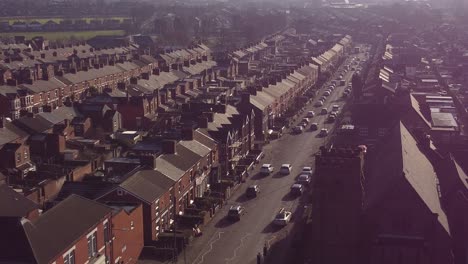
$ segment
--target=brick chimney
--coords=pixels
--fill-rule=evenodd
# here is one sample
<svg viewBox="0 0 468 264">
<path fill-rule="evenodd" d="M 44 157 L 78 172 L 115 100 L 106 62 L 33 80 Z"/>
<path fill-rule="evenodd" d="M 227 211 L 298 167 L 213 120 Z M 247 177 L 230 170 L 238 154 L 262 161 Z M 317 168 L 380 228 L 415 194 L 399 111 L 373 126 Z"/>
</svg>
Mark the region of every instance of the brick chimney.
<svg viewBox="0 0 468 264">
<path fill-rule="evenodd" d="M 147 72 L 143 72 L 141 75 L 141 77 L 142 79 L 149 80 L 149 73 Z"/>
<path fill-rule="evenodd" d="M 182 139 L 185 140 L 189 141 L 193 140 L 194 129 L 192 128 L 184 128 L 184 130 L 183 128 L 181 132 L 182 134 Z"/>
<path fill-rule="evenodd" d="M 208 126 L 208 118 L 203 116 L 199 116 L 201 117 L 198 117 L 197 121 L 199 129 L 200 128 L 207 128 Z"/>
<path fill-rule="evenodd" d="M 162 150 L 163 154 L 175 154 L 176 152 L 176 142 L 172 140 L 164 140 L 162 143 Z"/>
<path fill-rule="evenodd" d="M 214 113 L 212 112 L 204 112 L 203 115 L 205 117 L 208 119 L 208 122 L 213 122 L 214 118 Z"/>
</svg>

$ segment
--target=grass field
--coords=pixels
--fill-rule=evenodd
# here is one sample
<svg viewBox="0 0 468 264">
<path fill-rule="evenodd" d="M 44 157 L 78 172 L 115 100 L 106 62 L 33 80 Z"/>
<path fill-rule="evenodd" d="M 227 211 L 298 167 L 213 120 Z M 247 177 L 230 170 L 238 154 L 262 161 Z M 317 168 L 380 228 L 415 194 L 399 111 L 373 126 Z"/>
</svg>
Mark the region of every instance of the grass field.
<svg viewBox="0 0 468 264">
<path fill-rule="evenodd" d="M 121 21 L 125 19 L 129 19 L 129 17 L 93 17 L 73 18 L 69 18 L 49 17 L 51 18 L 43 17 L 0 17 L 0 21 L 2 22 L 4 21 L 8 21 L 10 25 L 14 23 L 15 22 L 28 22 L 37 21 L 42 24 L 43 24 L 51 20 L 57 23 L 59 23 L 64 20 L 86 20 L 89 24 L 89 21 L 94 20 L 101 20 L 101 21 L 105 19 L 115 19 Z"/>
<path fill-rule="evenodd" d="M 0 37 L 4 37 L 25 36 L 28 40 L 36 36 L 42 36 L 49 40 L 57 40 L 73 38 L 86 40 L 92 38 L 96 36 L 121 36 L 125 35 L 125 31 L 121 30 L 104 30 L 100 31 L 79 31 L 57 32 L 14 32 L 0 33 Z"/>
</svg>

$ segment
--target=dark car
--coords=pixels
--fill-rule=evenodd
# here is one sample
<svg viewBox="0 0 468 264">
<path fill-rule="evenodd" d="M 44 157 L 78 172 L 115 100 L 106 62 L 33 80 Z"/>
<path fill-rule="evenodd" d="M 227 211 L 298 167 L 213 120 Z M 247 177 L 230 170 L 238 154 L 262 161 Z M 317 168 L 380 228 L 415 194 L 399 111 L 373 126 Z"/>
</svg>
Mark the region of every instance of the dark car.
<svg viewBox="0 0 468 264">
<path fill-rule="evenodd" d="M 241 214 L 242 216 L 245 212 L 244 208 L 243 207 L 239 205 L 234 205 L 236 206 L 231 206 L 228 212 L 228 215 L 227 215 L 229 219 L 237 221 L 240 220 Z"/>
<path fill-rule="evenodd" d="M 248 187 L 246 191 L 246 196 L 249 197 L 257 197 L 258 193 L 259 195 L 260 189 L 258 185 L 252 185 Z"/>
<path fill-rule="evenodd" d="M 301 196 L 303 194 L 304 190 L 304 188 L 302 184 L 296 183 L 291 186 L 291 194 L 295 196 Z"/>
</svg>

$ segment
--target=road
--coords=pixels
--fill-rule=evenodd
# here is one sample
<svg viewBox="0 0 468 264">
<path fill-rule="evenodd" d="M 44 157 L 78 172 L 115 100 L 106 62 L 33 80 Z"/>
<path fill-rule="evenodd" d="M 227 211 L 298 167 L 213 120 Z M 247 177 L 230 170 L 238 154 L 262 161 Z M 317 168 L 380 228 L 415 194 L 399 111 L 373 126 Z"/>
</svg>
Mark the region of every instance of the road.
<svg viewBox="0 0 468 264">
<path fill-rule="evenodd" d="M 341 109 L 345 102 L 342 95 L 352 77 L 352 70 L 344 75 L 347 84 L 343 86 L 338 86 L 328 98 L 323 107 L 314 107 L 315 103 L 327 87 L 321 89 L 318 96 L 307 105 L 302 113 L 296 119 L 298 123 L 306 114 L 308 110 L 316 111 L 316 116 L 310 119 L 310 123 L 316 122 L 320 125 L 318 130 L 312 131 L 308 128 L 300 134 L 285 133 L 280 139 L 273 141 L 264 147 L 265 156 L 260 163 L 269 163 L 274 166 L 275 172 L 268 176 L 261 176 L 259 172 L 260 164 L 251 172 L 249 177 L 232 196 L 227 203 L 203 229 L 203 235 L 190 243 L 185 252 L 179 256 L 178 263 L 203 264 L 234 264 L 238 263 L 247 264 L 255 264 L 257 253 L 262 252 L 265 242 L 269 245 L 286 237 L 295 223 L 295 219 L 301 218 L 296 211 L 298 206 L 305 206 L 299 203 L 299 199 L 289 196 L 290 187 L 304 166 L 314 167 L 314 155 L 329 138 L 317 136 L 321 128 L 325 127 L 331 130 L 335 123 L 324 123 L 328 115 L 320 115 L 321 108 L 326 107 L 331 110 L 332 105 L 339 104 Z M 278 210 L 283 207 L 295 213 L 290 224 L 283 228 L 278 228 L 271 224 Z M 232 222 L 226 219 L 226 215 L 230 206 L 239 204 L 245 206 L 246 214 L 242 216 L 240 221 Z M 245 193 L 246 188 L 253 184 L 258 184 L 262 190 L 256 198 L 250 199 L 246 198 Z M 291 175 L 283 176 L 277 173 L 282 163 L 289 163 L 293 166 Z M 286 258 L 289 250 L 285 249 L 275 254 L 275 262 L 280 263 L 287 263 Z"/>
</svg>

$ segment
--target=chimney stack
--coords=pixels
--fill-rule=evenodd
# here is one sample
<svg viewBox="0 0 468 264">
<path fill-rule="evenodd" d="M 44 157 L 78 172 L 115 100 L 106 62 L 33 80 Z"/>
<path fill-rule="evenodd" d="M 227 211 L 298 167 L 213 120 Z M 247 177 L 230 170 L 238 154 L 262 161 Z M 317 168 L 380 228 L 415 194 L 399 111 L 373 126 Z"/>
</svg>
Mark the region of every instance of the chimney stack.
<svg viewBox="0 0 468 264">
<path fill-rule="evenodd" d="M 162 142 L 162 152 L 165 154 L 175 154 L 176 152 L 176 142 L 172 140 L 166 140 Z"/>
</svg>

